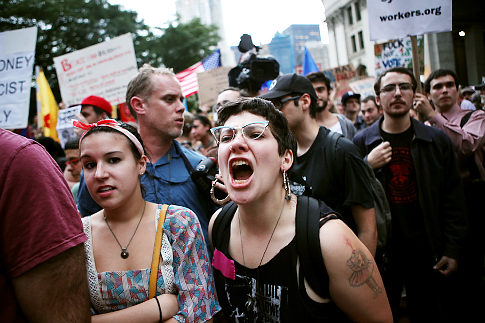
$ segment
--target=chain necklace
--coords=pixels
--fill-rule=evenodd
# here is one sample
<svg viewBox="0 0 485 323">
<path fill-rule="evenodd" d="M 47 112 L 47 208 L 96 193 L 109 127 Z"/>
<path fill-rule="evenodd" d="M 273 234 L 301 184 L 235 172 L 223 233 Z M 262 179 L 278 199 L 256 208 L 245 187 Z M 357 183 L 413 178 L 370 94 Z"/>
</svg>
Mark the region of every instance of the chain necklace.
<svg viewBox="0 0 485 323">
<path fill-rule="evenodd" d="M 259 263 L 258 268 L 261 266 L 263 260 L 271 241 L 279 222 L 282 214 L 285 207 L 286 202 L 284 198 L 283 200 L 283 205 L 280 211 L 280 213 L 277 220 L 265 249 Z M 244 249 L 243 250 L 242 235 L 241 227 L 240 214 L 238 209 L 239 232 L 240 234 L 240 240 L 241 250 L 243 261 L 243 265 L 246 266 L 245 262 Z"/>
<path fill-rule="evenodd" d="M 144 215 L 145 210 L 146 206 L 146 202 L 144 202 L 144 205 L 143 210 L 137 225 L 134 232 L 125 248 L 123 247 L 114 233 L 109 224 L 106 217 L 104 210 L 103 209 L 103 213 L 104 219 L 110 231 L 121 249 L 121 255 L 120 253 L 121 258 L 126 259 L 129 257 L 129 253 L 127 250 L 130 244 L 136 233 L 139 226 Z"/>
</svg>

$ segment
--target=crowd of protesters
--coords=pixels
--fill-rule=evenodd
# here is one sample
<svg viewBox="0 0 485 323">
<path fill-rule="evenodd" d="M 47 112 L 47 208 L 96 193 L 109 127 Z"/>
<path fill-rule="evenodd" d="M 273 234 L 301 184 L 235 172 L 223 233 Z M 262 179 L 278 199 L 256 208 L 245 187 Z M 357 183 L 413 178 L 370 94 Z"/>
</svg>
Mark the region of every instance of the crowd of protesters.
<svg viewBox="0 0 485 323">
<path fill-rule="evenodd" d="M 127 86 L 126 103 L 136 122 L 130 125 L 112 118 L 112 105 L 102 97 L 91 95 L 80 102 L 82 109 L 75 124 L 78 138 L 67 142 L 63 148 L 45 137 L 34 141 L 0 128 L 0 214 L 1 260 L 0 287 L 6 298 L 0 309 L 2 320 L 8 321 L 187 322 L 292 322 L 298 319 L 367 322 L 450 322 L 474 320 L 484 300 L 485 269 L 484 242 L 480 230 L 485 224 L 481 199 L 485 197 L 485 86 L 464 86 L 452 70 L 434 70 L 423 83 L 424 93 L 419 93 L 417 79 L 405 68 L 391 68 L 375 78 L 374 95 L 364 97 L 349 90 L 336 99 L 329 79 L 321 72 L 278 75 L 269 90 L 247 98 L 247 91 L 232 87 L 221 90 L 211 111 L 186 112 L 180 84 L 171 70 L 144 65 Z M 316 240 L 317 249 L 302 250 L 297 219 L 312 212 L 317 217 L 314 226 L 307 224 L 308 240 Z M 384 247 L 381 239 L 379 202 L 384 201 L 391 215 Z M 376 198 L 375 182 L 384 192 Z M 304 258 L 311 257 L 313 266 L 305 266 Z M 319 266 L 323 268 L 316 276 L 310 272 Z"/>
</svg>

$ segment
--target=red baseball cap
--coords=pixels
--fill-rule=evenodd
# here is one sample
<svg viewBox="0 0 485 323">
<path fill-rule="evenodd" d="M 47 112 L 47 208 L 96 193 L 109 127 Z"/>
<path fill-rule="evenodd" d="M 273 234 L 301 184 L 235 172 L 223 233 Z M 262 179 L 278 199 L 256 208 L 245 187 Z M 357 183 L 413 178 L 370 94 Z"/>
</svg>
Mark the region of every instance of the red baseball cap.
<svg viewBox="0 0 485 323">
<path fill-rule="evenodd" d="M 101 97 L 92 95 L 93 96 L 89 96 L 82 100 L 81 104 L 82 106 L 87 105 L 89 105 L 94 106 L 101 109 L 107 113 L 109 117 L 111 117 L 112 111 L 112 107 L 111 105 L 108 101 Z"/>
</svg>

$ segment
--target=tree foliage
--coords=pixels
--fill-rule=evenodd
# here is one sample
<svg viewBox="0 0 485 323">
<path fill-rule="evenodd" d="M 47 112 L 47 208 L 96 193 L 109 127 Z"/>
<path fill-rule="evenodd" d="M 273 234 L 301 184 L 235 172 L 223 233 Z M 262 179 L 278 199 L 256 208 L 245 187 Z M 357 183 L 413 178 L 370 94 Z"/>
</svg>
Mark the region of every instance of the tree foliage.
<svg viewBox="0 0 485 323">
<path fill-rule="evenodd" d="M 170 24 L 161 37 L 159 43 L 159 52 L 165 66 L 173 68 L 175 73 L 177 73 L 189 67 L 210 54 L 214 49 L 220 39 L 217 26 L 213 25 L 206 26 L 202 24 L 199 18 L 196 18 L 185 24 L 177 22 L 177 24 Z"/>
<path fill-rule="evenodd" d="M 137 13 L 132 11 L 122 11 L 118 5 L 111 5 L 105 0 L 12 0 L 8 1 L 1 1 L 2 13 L 0 20 L 0 31 L 5 31 L 35 26 L 39 27 L 36 47 L 35 64 L 43 69 L 55 94 L 59 98 L 59 93 L 53 58 L 68 53 L 84 48 L 127 33 L 133 34 L 138 63 L 147 62 L 154 64 L 161 63 L 155 54 L 149 50 L 147 43 L 156 38 L 142 20 L 137 20 Z"/>
<path fill-rule="evenodd" d="M 0 7 L 2 12 L 0 18 L 0 32 L 29 27 L 38 26 L 38 32 L 36 48 L 35 64 L 43 69 L 55 96 L 59 102 L 60 96 L 53 58 L 108 40 L 126 33 L 132 33 L 138 67 L 147 62 L 153 66 L 162 66 L 173 67 L 176 72 L 184 69 L 208 55 L 219 39 L 216 26 L 203 26 L 197 18 L 187 24 L 170 24 L 162 36 L 155 35 L 143 21 L 137 18 L 137 12 L 122 10 L 119 5 L 112 5 L 106 0 L 0 0 Z"/>
</svg>

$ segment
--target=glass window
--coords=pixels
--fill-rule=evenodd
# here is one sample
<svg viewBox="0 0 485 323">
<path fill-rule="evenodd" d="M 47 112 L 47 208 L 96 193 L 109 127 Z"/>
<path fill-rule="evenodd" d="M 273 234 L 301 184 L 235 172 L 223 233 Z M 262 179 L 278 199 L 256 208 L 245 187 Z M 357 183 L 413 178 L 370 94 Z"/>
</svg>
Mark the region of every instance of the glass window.
<svg viewBox="0 0 485 323">
<path fill-rule="evenodd" d="M 360 21 L 361 20 L 361 16 L 360 3 L 357 1 L 355 4 L 356 21 Z"/>
<path fill-rule="evenodd" d="M 356 53 L 357 51 L 356 39 L 355 35 L 352 35 L 351 38 L 353 53 Z"/>
<path fill-rule="evenodd" d="M 350 25 L 354 24 L 353 23 L 352 8 L 350 5 L 347 9 L 348 19 Z"/>
<path fill-rule="evenodd" d="M 358 33 L 358 38 L 360 46 L 360 49 L 364 49 L 364 44 L 363 33 L 364 32 L 360 31 Z"/>
</svg>

